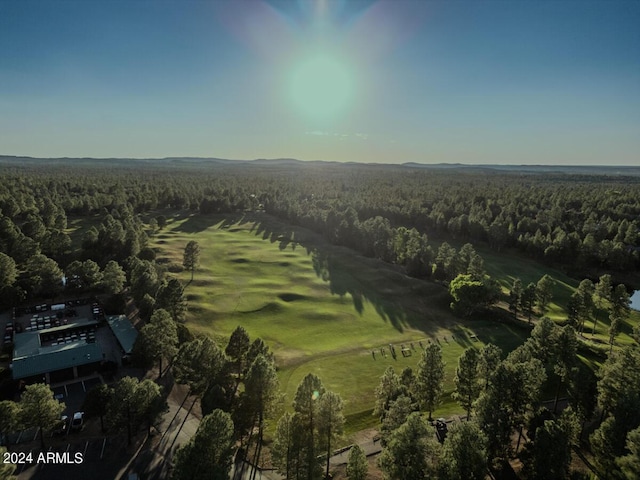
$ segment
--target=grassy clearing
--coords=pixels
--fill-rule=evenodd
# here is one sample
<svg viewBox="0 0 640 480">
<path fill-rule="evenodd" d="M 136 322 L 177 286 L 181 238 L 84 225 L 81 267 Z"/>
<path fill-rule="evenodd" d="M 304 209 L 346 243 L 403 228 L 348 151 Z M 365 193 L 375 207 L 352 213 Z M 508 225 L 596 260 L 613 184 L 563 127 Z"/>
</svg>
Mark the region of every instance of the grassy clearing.
<svg viewBox="0 0 640 480">
<path fill-rule="evenodd" d="M 580 282 L 565 275 L 562 271 L 547 267 L 530 259 L 526 259 L 509 252 L 498 254 L 486 248 L 477 249 L 485 260 L 489 275 L 498 280 L 505 291 L 509 290 L 515 277 L 520 277 L 525 286 L 530 282 L 536 283 L 545 273 L 553 277 L 556 283 L 554 287 L 553 299 L 547 316 L 558 322 L 564 322 L 567 317 L 566 307 L 572 294 Z M 585 323 L 585 334 L 589 342 L 596 344 L 608 344 L 609 340 L 608 330 L 610 325 L 607 312 L 603 310 L 595 312 L 597 319 L 595 334 L 591 335 L 593 331 L 593 320 Z M 616 345 L 628 345 L 634 341 L 631 337 L 633 326 L 640 322 L 640 312 L 632 310 L 630 318 L 622 325 L 621 332 L 616 339 Z"/>
<path fill-rule="evenodd" d="M 554 278 L 555 282 L 552 301 L 549 310 L 546 315 L 556 322 L 563 323 L 567 317 L 566 307 L 572 294 L 580 282 L 568 276 L 563 272 L 522 256 L 516 252 L 507 250 L 499 253 L 485 246 L 473 246 L 484 259 L 487 272 L 491 277 L 497 280 L 502 288 L 503 292 L 508 293 L 515 278 L 520 278 L 524 287 L 530 283 L 536 283 L 543 276 L 547 274 Z M 596 311 L 597 322 L 594 333 L 593 329 L 593 319 L 585 324 L 585 334 L 587 342 L 596 345 L 608 344 L 609 340 L 608 330 L 610 325 L 607 311 Z M 623 346 L 635 342 L 631 336 L 633 326 L 640 323 L 640 312 L 633 310 L 628 320 L 623 323 L 620 333 L 616 339 L 616 345 Z M 451 245 L 458 249 L 463 245 L 459 242 L 450 242 Z"/>
<path fill-rule="evenodd" d="M 350 250 L 329 245 L 313 233 L 286 225 L 269 216 L 234 217 L 211 215 L 170 218 L 167 227 L 155 236 L 152 245 L 158 252 L 158 261 L 174 268 L 181 263 L 184 245 L 194 238 L 201 246 L 201 266 L 185 291 L 189 304 L 188 324 L 192 330 L 211 334 L 217 338 L 227 337 L 237 325 L 242 325 L 253 338 L 260 337 L 266 340 L 276 355 L 280 378 L 288 406 L 301 379 L 309 372 L 318 374 L 328 388 L 340 393 L 344 400 L 349 429 L 376 424 L 370 413 L 373 405 L 373 392 L 385 368 L 392 364 L 399 372 L 406 366 L 415 367 L 422 353 L 418 342 L 440 341 L 447 366 L 446 396 L 438 415 L 460 410 L 449 398 L 458 357 L 467 346 L 481 347 L 485 341 L 498 343 L 507 351 L 521 343 L 529 332 L 525 329 L 489 322 L 463 322 L 452 315 L 448 308 L 448 294 L 442 286 L 410 278 L 393 266 L 356 255 Z M 382 358 L 379 348 L 390 344 L 409 346 L 413 341 L 415 350 L 412 357 Z M 176 274 L 186 285 L 190 279 L 189 271 Z M 470 333 L 475 333 L 479 340 L 471 341 Z M 372 349 L 377 350 L 376 361 L 372 356 Z"/>
<path fill-rule="evenodd" d="M 81 248 L 83 235 L 92 227 L 98 227 L 101 223 L 102 217 L 98 215 L 95 215 L 90 217 L 69 217 L 67 220 L 67 229 L 64 231 L 70 236 L 71 242 L 70 250 L 73 252 L 77 251 Z"/>
</svg>

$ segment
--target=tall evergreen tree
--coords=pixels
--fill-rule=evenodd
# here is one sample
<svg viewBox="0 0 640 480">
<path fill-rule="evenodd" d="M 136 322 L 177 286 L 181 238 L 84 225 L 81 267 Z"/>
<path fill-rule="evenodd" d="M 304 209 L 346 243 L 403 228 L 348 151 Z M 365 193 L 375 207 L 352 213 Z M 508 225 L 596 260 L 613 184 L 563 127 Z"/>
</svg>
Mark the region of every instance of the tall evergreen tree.
<svg viewBox="0 0 640 480">
<path fill-rule="evenodd" d="M 530 324 L 536 299 L 536 284 L 530 282 L 523 291 L 521 299 L 522 309 L 526 316 Z"/>
<path fill-rule="evenodd" d="M 400 395 L 407 393 L 406 388 L 402 383 L 400 378 L 396 373 L 393 367 L 389 366 L 381 376 L 379 385 L 375 388 L 375 402 L 373 414 L 379 417 L 381 422 L 389 409 L 391 402 L 395 401 Z"/>
<path fill-rule="evenodd" d="M 415 412 L 410 415 L 405 423 L 393 432 L 386 447 L 382 451 L 378 461 L 380 467 L 389 479 L 400 480 L 413 480 L 436 477 L 440 451 L 440 446 L 434 439 L 433 429 L 427 426 L 419 413 Z"/>
<path fill-rule="evenodd" d="M 229 414 L 220 410 L 215 410 L 210 414 L 204 417 L 195 434 L 189 441 L 176 452 L 173 476 L 174 480 L 228 480 L 231 468 L 234 443 L 233 434 L 234 426 Z"/>
<path fill-rule="evenodd" d="M 535 440 L 528 443 L 522 456 L 526 478 L 532 480 L 540 480 L 569 478 L 569 468 L 571 460 L 572 446 L 576 441 L 579 428 L 577 418 L 570 408 L 565 410 L 557 420 L 548 420 L 535 430 Z"/>
<path fill-rule="evenodd" d="M 183 266 L 191 272 L 191 281 L 193 281 L 195 269 L 199 267 L 200 249 L 200 245 L 194 240 L 190 240 L 185 247 L 183 259 Z"/>
<path fill-rule="evenodd" d="M 351 449 L 349 455 L 346 470 L 347 477 L 351 480 L 366 480 L 367 477 L 368 467 L 367 459 L 361 447 L 356 443 Z"/>
<path fill-rule="evenodd" d="M 302 447 L 305 453 L 304 458 L 305 462 L 302 471 L 302 478 L 313 480 L 321 474 L 321 470 L 317 461 L 317 437 L 316 433 L 318 426 L 318 414 L 319 400 L 325 393 L 325 389 L 321 381 L 316 375 L 310 373 L 303 378 L 296 391 L 293 403 L 294 410 L 299 417 L 302 425 L 304 438 Z"/>
<path fill-rule="evenodd" d="M 258 464 L 260 458 L 262 442 L 263 442 L 264 422 L 265 418 L 272 410 L 279 397 L 279 382 L 273 362 L 267 359 L 263 356 L 259 355 L 251 366 L 245 380 L 245 395 L 248 400 L 246 403 L 254 413 L 254 417 L 257 417 L 258 435 L 254 463 Z"/>
<path fill-rule="evenodd" d="M 487 472 L 486 436 L 475 421 L 454 424 L 451 428 L 443 445 L 443 452 L 439 478 L 443 480 L 485 480 Z"/>
<path fill-rule="evenodd" d="M 630 296 L 623 284 L 619 284 L 612 291 L 610 302 L 609 317 L 610 321 L 609 334 L 610 354 L 611 354 L 616 336 L 618 335 L 622 322 L 627 319 L 630 314 Z"/>
<path fill-rule="evenodd" d="M 111 260 L 106 265 L 102 273 L 102 279 L 101 286 L 108 294 L 117 294 L 122 292 L 126 280 L 126 276 L 121 266 L 115 261 Z"/>
<path fill-rule="evenodd" d="M 612 278 L 610 274 L 605 274 L 600 277 L 598 282 L 595 286 L 593 298 L 595 307 L 601 311 L 607 309 L 610 304 L 613 292 Z M 596 334 L 596 330 L 598 319 L 598 314 L 596 313 L 594 317 L 592 336 Z"/>
<path fill-rule="evenodd" d="M 480 379 L 484 380 L 484 388 L 486 389 L 490 384 L 492 375 L 495 373 L 497 367 L 500 363 L 502 354 L 502 350 L 496 345 L 489 343 L 482 348 L 478 361 L 478 367 Z"/>
<path fill-rule="evenodd" d="M 10 450 L 9 440 L 8 436 L 17 431 L 21 423 L 21 409 L 19 404 L 13 401 L 7 400 L 2 400 L 0 403 L 0 445 L 5 445 Z"/>
<path fill-rule="evenodd" d="M 442 359 L 442 354 L 441 347 L 436 343 L 431 343 L 424 351 L 421 359 L 418 363 L 418 371 L 416 377 L 417 389 L 416 396 L 420 401 L 422 405 L 428 412 L 430 422 L 432 419 L 432 412 L 439 403 L 443 388 L 445 362 Z"/>
<path fill-rule="evenodd" d="M 553 371 L 558 378 L 554 402 L 554 414 L 556 410 L 562 384 L 569 388 L 570 379 L 576 372 L 576 364 L 578 360 L 577 355 L 577 341 L 575 331 L 572 326 L 567 325 L 559 329 L 559 333 L 557 337 L 555 350 Z"/>
<path fill-rule="evenodd" d="M 535 358 L 524 361 L 519 361 L 510 356 L 507 360 L 501 362 L 497 367 L 491 378 L 491 382 L 479 398 L 476 407 L 478 423 L 488 438 L 487 448 L 490 459 L 506 462 L 512 453 L 511 436 L 514 430 L 523 426 L 526 415 L 538 401 L 542 385 L 546 377 L 544 367 L 541 361 Z"/>
<path fill-rule="evenodd" d="M 380 439 L 382 446 L 386 446 L 391 435 L 391 434 L 405 422 L 410 414 L 418 410 L 417 405 L 412 402 L 411 398 L 403 394 L 399 396 L 396 400 L 392 401 L 385 415 L 384 415 L 380 429 Z"/>
<path fill-rule="evenodd" d="M 326 469 L 325 478 L 329 478 L 329 474 L 331 453 L 331 448 L 336 437 L 342 433 L 345 420 L 343 414 L 343 403 L 341 397 L 337 394 L 328 390 L 319 400 L 318 425 L 318 431 L 322 441 L 326 446 Z"/>
<path fill-rule="evenodd" d="M 140 352 L 140 354 L 158 362 L 159 366 L 159 377 L 162 377 L 163 371 L 163 357 L 171 361 L 175 356 L 178 350 L 178 339 L 177 328 L 175 323 L 168 312 L 163 309 L 158 309 L 152 315 L 149 323 L 142 328 L 138 337 L 136 340 L 135 351 Z"/>
<path fill-rule="evenodd" d="M 27 427 L 35 427 L 39 429 L 39 435 L 42 450 L 45 450 L 44 431 L 51 429 L 59 420 L 66 405 L 54 398 L 52 390 L 46 384 L 33 384 L 27 386 L 21 396 L 20 406 L 21 418 L 22 423 Z"/>
<path fill-rule="evenodd" d="M 271 449 L 272 459 L 277 472 L 284 476 L 286 480 L 298 479 L 304 463 L 302 456 L 302 443 L 304 439 L 303 430 L 303 426 L 298 415 L 293 414 L 286 412 L 280 419 L 277 424 L 273 445 Z"/>
<path fill-rule="evenodd" d="M 593 313 L 594 306 L 593 299 L 595 288 L 591 280 L 586 279 L 581 281 L 577 289 L 574 293 L 578 295 L 578 299 L 577 303 L 578 307 L 578 327 L 575 327 L 578 331 L 581 336 L 584 329 L 584 325 L 590 318 Z"/>
<path fill-rule="evenodd" d="M 156 296 L 156 308 L 162 308 L 169 312 L 175 322 L 183 322 L 186 311 L 186 301 L 184 295 L 184 289 L 178 278 L 170 278 L 167 282 L 161 285 Z"/>
<path fill-rule="evenodd" d="M 633 480 L 640 478 L 640 428 L 636 428 L 628 433 L 626 443 L 626 448 L 629 453 L 616 459 L 616 461 L 626 479 Z"/>
<path fill-rule="evenodd" d="M 240 378 L 251 365 L 247 365 L 247 356 L 250 346 L 250 337 L 246 330 L 241 326 L 237 326 L 232 333 L 225 349 L 225 353 L 232 363 L 239 377 Z"/>
<path fill-rule="evenodd" d="M 225 360 L 224 355 L 220 348 L 210 337 L 202 336 L 181 345 L 175 358 L 172 368 L 175 380 L 177 383 L 189 385 L 190 393 L 198 396 L 202 396 L 212 382 L 216 380 L 222 371 L 225 364 Z"/>
<path fill-rule="evenodd" d="M 522 282 L 520 278 L 515 278 L 511 287 L 509 295 L 509 309 L 514 313 L 514 317 L 517 317 L 517 314 L 521 307 L 522 300 L 523 290 Z"/>
<path fill-rule="evenodd" d="M 470 417 L 471 409 L 481 390 L 481 385 L 479 382 L 479 373 L 478 369 L 479 359 L 479 354 L 477 350 L 473 348 L 468 348 L 463 353 L 459 359 L 454 380 L 455 389 L 451 397 L 458 402 L 462 408 L 464 408 L 467 414 L 467 421 Z"/>
<path fill-rule="evenodd" d="M 537 305 L 539 310 L 542 315 L 546 314 L 550 303 L 553 297 L 553 289 L 555 282 L 552 277 L 545 273 L 536 284 L 536 297 Z"/>
</svg>

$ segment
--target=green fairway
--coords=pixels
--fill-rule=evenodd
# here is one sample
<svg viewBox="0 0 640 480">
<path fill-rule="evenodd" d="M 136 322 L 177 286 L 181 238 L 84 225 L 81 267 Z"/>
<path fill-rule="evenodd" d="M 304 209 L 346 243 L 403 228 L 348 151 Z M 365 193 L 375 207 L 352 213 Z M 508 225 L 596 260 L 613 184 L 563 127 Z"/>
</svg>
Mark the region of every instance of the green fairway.
<svg viewBox="0 0 640 480">
<path fill-rule="evenodd" d="M 406 366 L 415 367 L 421 355 L 420 342 L 440 342 L 446 363 L 445 396 L 435 415 L 463 413 L 450 397 L 457 360 L 465 348 L 491 342 L 500 346 L 506 354 L 525 340 L 530 332 L 528 326 L 487 320 L 462 320 L 452 315 L 448 307 L 448 292 L 441 285 L 408 277 L 396 266 L 360 256 L 348 249 L 327 244 L 320 236 L 304 229 L 290 226 L 266 214 L 252 214 L 244 216 L 203 215 L 169 217 L 167 227 L 152 237 L 152 246 L 158 253 L 157 261 L 185 284 L 189 308 L 186 322 L 192 331 L 210 334 L 224 345 L 235 327 L 242 324 L 252 338 L 263 337 L 275 354 L 287 409 L 301 379 L 309 372 L 317 374 L 328 388 L 340 394 L 344 400 L 348 432 L 377 424 L 371 413 L 374 401 L 374 391 L 384 370 L 391 364 L 399 372 Z M 559 320 L 564 315 L 563 306 L 577 282 L 555 271 L 551 272 L 537 263 L 507 254 L 499 255 L 482 250 L 489 273 L 507 288 L 516 275 L 526 284 L 550 272 L 557 282 L 551 316 Z M 181 268 L 184 245 L 195 239 L 201 246 L 200 266 L 191 282 L 189 273 Z M 390 342 L 396 346 L 398 357 L 394 361 L 387 350 Z M 402 344 L 411 351 L 411 356 L 403 357 L 399 348 Z M 385 347 L 388 356 L 382 357 L 380 347 Z"/>
<path fill-rule="evenodd" d="M 262 337 L 275 353 L 286 404 L 288 406 L 302 377 L 310 372 L 318 374 L 328 388 L 342 394 L 349 426 L 369 426 L 377 422 L 370 414 L 373 404 L 373 393 L 385 368 L 392 364 L 399 372 L 406 366 L 415 367 L 421 355 L 419 342 L 440 341 L 447 364 L 446 393 L 442 407 L 437 411 L 443 414 L 461 410 L 449 398 L 458 357 L 467 346 L 481 347 L 484 342 L 496 342 L 508 351 L 523 342 L 528 330 L 490 322 L 462 321 L 451 314 L 448 308 L 448 294 L 443 286 L 407 277 L 399 268 L 354 254 L 351 250 L 327 244 L 322 238 L 308 231 L 286 225 L 267 215 L 256 214 L 249 217 L 214 216 L 170 217 L 167 227 L 153 238 L 152 245 L 158 252 L 158 262 L 167 266 L 169 271 L 179 271 L 184 247 L 189 240 L 197 240 L 201 247 L 201 265 L 190 284 L 190 273 L 184 271 L 176 275 L 187 285 L 185 292 L 189 303 L 188 326 L 192 331 L 207 333 L 224 342 L 237 325 L 242 325 L 253 338 Z M 402 343 L 409 349 L 413 341 L 412 356 L 404 358 L 398 350 Z M 395 362 L 387 351 L 390 343 L 396 345 L 398 356 Z M 381 356 L 380 347 L 386 347 L 387 358 Z"/>
</svg>

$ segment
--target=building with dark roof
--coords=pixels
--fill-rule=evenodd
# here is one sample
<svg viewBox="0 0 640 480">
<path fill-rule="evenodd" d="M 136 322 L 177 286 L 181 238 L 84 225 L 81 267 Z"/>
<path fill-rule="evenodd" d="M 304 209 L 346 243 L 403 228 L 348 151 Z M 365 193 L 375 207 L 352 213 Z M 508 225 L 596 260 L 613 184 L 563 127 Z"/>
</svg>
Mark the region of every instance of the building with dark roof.
<svg viewBox="0 0 640 480">
<path fill-rule="evenodd" d="M 131 354 L 135 341 L 138 335 L 138 332 L 128 318 L 124 315 L 119 315 L 115 316 L 111 316 L 107 317 L 107 321 L 123 352 L 126 355 Z"/>
<path fill-rule="evenodd" d="M 95 338 L 97 322 L 80 319 L 69 324 L 51 328 L 38 329 L 16 334 L 14 338 L 14 349 L 11 367 L 13 379 L 38 380 L 44 380 L 48 383 L 71 379 L 94 372 L 102 361 L 104 357 L 101 349 Z"/>
</svg>

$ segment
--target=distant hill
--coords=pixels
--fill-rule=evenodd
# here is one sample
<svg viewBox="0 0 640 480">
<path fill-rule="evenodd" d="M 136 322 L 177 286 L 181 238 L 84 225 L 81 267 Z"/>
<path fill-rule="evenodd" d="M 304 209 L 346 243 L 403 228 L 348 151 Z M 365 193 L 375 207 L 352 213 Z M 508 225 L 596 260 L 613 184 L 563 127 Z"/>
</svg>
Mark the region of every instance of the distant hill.
<svg viewBox="0 0 640 480">
<path fill-rule="evenodd" d="M 93 158 L 89 157 L 75 158 L 66 157 L 52 158 L 41 158 L 21 156 L 0 155 L 0 165 L 69 165 L 124 166 L 149 165 L 198 166 L 215 165 L 278 166 L 282 167 L 291 166 L 303 167 L 307 165 L 321 166 L 325 165 L 350 167 L 409 168 L 428 170 L 449 171 L 464 171 L 470 173 L 492 173 L 505 172 L 524 174 L 542 174 L 546 173 L 584 175 L 633 176 L 640 176 L 640 166 L 608 166 L 540 165 L 516 165 L 443 163 L 433 164 L 425 164 L 414 162 L 409 162 L 401 164 L 390 164 L 325 161 L 319 160 L 305 161 L 289 158 L 242 160 L 234 160 L 218 158 L 192 157 L 175 157 L 136 159 L 124 158 Z"/>
<path fill-rule="evenodd" d="M 440 170 L 495 171 L 526 173 L 560 173 L 590 175 L 611 175 L 634 176 L 640 176 L 640 167 L 630 166 L 597 166 L 587 165 L 583 166 L 569 165 L 511 165 L 483 164 L 471 165 L 455 163 L 457 164 L 423 164 L 412 162 L 401 164 L 405 167 Z"/>
</svg>

